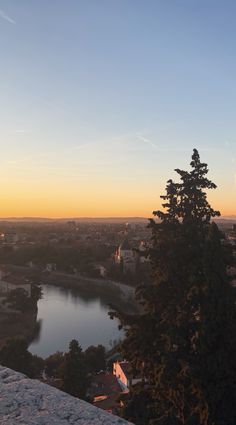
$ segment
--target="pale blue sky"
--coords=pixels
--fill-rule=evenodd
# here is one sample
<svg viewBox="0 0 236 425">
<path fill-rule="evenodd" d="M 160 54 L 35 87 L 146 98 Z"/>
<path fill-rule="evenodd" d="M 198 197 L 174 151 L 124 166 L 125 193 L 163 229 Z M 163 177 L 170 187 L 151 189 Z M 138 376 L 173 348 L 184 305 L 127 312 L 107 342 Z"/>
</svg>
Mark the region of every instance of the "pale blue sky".
<svg viewBox="0 0 236 425">
<path fill-rule="evenodd" d="M 236 125 L 235 121 L 236 105 L 236 1 L 227 0 L 0 0 L 0 49 L 1 55 L 0 78 L 0 109 L 1 123 L 0 132 L 1 182 L 11 190 L 22 190 L 22 197 L 26 203 L 34 190 L 40 194 L 33 202 L 47 202 L 41 196 L 44 186 L 52 202 L 62 193 L 62 198 L 69 202 L 71 215 L 84 215 L 86 201 L 82 188 L 91 192 L 91 199 L 96 191 L 108 203 L 111 193 L 120 204 L 125 203 L 123 210 L 117 210 L 118 215 L 137 212 L 137 215 L 147 214 L 157 207 L 167 179 L 173 176 L 173 167 L 187 167 L 193 147 L 198 147 L 203 160 L 209 163 L 212 177 L 220 188 L 212 198 L 216 207 L 221 208 L 225 214 L 236 212 Z M 128 193 L 134 195 L 135 212 L 127 202 Z M 62 210 L 56 213 L 51 206 L 44 215 L 64 215 Z M 72 204 L 77 195 L 81 197 L 81 204 Z M 115 215 L 115 203 L 113 212 L 108 209 L 108 215 Z M 90 209 L 87 215 L 93 215 L 92 203 Z"/>
</svg>

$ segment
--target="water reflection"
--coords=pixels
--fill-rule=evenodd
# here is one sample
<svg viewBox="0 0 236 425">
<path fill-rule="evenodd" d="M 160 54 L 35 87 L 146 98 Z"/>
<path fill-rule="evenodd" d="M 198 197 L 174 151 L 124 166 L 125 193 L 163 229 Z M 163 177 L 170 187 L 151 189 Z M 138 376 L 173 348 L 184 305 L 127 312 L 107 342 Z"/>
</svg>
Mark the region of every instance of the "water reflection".
<svg viewBox="0 0 236 425">
<path fill-rule="evenodd" d="M 43 297 L 38 303 L 38 321 L 40 322 L 39 331 L 36 339 L 30 345 L 29 350 L 33 353 L 45 357 L 57 351 L 67 351 L 70 340 L 76 337 L 84 350 L 90 345 L 104 344 L 108 349 L 112 341 L 119 339 L 122 335 L 118 328 L 118 324 L 116 320 L 110 320 L 108 314 L 109 308 L 102 298 L 93 295 L 85 291 L 79 291 L 56 287 L 43 285 Z"/>
</svg>

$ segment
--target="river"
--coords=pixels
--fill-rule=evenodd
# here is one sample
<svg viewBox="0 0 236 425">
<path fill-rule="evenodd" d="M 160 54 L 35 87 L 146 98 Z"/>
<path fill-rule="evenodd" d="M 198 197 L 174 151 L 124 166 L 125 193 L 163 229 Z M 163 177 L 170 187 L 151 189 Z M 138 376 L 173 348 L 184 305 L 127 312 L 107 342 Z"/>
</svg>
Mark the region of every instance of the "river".
<svg viewBox="0 0 236 425">
<path fill-rule="evenodd" d="M 42 285 L 43 297 L 38 302 L 38 320 L 40 323 L 40 331 L 36 341 L 35 339 L 29 347 L 29 351 L 44 358 L 57 351 L 67 351 L 69 342 L 74 338 L 78 340 L 84 350 L 89 346 L 101 344 L 107 348 L 111 348 L 113 342 L 119 340 L 122 336 L 122 332 L 118 330 L 118 321 L 110 319 L 108 315 L 109 307 L 100 297 L 96 297 L 76 291 L 48 285 Z"/>
</svg>

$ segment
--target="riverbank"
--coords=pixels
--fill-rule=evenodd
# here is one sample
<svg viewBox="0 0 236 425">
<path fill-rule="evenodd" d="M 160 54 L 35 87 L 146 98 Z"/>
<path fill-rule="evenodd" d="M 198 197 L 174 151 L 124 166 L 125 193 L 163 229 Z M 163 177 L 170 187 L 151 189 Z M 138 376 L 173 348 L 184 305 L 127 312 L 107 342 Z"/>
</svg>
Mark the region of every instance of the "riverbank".
<svg viewBox="0 0 236 425">
<path fill-rule="evenodd" d="M 43 273 L 41 278 L 43 284 L 51 285 L 69 289 L 77 290 L 82 293 L 88 294 L 102 298 L 107 304 L 114 308 L 116 308 L 127 313 L 133 314 L 138 311 L 138 306 L 135 300 L 135 288 L 131 287 L 127 285 L 106 279 L 91 278 L 79 275 L 72 275 L 60 272 L 53 272 L 49 273 Z"/>
<path fill-rule="evenodd" d="M 73 339 L 77 339 L 83 350 L 87 349 L 89 346 L 103 344 L 108 350 L 123 337 L 123 332 L 119 330 L 119 323 L 117 319 L 111 320 L 108 313 L 113 308 L 109 308 L 108 304 L 100 294 L 95 296 L 93 292 L 89 293 L 78 288 L 74 289 L 66 288 L 56 285 L 42 284 L 42 297 L 38 303 L 38 318 L 41 323 L 41 328 L 39 336 L 29 347 L 30 352 L 45 358 L 58 350 L 64 352 L 68 351 L 69 342 Z M 121 304 L 124 308 L 128 305 Z"/>
<path fill-rule="evenodd" d="M 20 312 L 4 312 L 0 310 L 0 349 L 6 344 L 7 340 L 12 339 L 19 338 L 26 339 L 30 343 L 33 338 L 37 332 L 38 323 L 37 325 L 37 308 L 29 312 L 24 313 Z"/>
<path fill-rule="evenodd" d="M 8 265 L 9 270 L 20 275 L 22 274 L 30 279 L 34 276 L 34 281 L 48 285 L 58 286 L 58 287 L 77 290 L 91 296 L 101 297 L 107 304 L 122 311 L 132 314 L 141 310 L 135 299 L 135 288 L 126 284 L 104 278 L 91 278 L 78 273 L 74 275 L 62 272 L 55 271 L 53 272 L 44 272 L 38 267 L 32 267 L 32 268 L 24 266 Z"/>
</svg>

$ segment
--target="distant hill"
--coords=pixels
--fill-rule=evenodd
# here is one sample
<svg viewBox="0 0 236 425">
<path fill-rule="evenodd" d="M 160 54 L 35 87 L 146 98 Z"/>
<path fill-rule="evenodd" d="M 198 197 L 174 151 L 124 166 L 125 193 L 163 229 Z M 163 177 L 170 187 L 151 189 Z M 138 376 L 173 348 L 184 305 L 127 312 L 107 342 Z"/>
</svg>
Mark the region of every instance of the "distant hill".
<svg viewBox="0 0 236 425">
<path fill-rule="evenodd" d="M 0 222 L 46 222 L 55 221 L 55 219 L 39 217 L 2 217 L 1 219 L 0 217 Z"/>
<path fill-rule="evenodd" d="M 0 218 L 0 222 L 7 222 L 30 223 L 60 223 L 65 223 L 69 221 L 75 221 L 79 223 L 138 223 L 148 223 L 148 217 L 80 217 L 58 218 L 36 217 L 6 217 Z M 224 216 L 214 219 L 217 223 L 228 224 L 236 223 L 236 215 L 231 216 Z M 151 213 L 150 216 L 151 219 Z"/>
<path fill-rule="evenodd" d="M 234 216 L 224 216 L 217 218 L 214 219 L 214 221 L 221 222 L 236 222 L 236 216 L 232 215 Z"/>
</svg>

